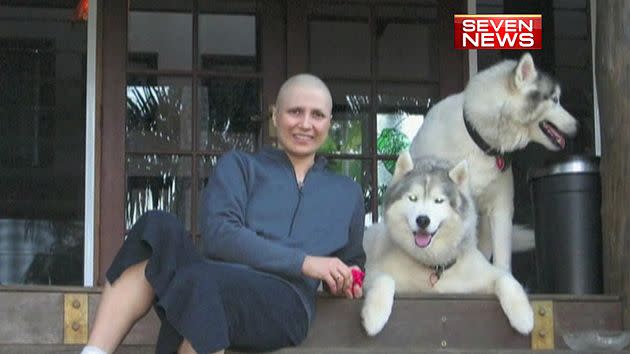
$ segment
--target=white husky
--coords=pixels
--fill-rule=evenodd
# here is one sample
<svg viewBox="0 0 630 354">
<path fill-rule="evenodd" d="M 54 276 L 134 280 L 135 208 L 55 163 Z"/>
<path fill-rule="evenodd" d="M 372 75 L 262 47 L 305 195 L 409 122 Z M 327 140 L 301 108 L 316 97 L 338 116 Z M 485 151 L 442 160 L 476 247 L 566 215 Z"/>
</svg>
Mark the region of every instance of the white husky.
<svg viewBox="0 0 630 354">
<path fill-rule="evenodd" d="M 530 142 L 537 142 L 551 150 L 559 150 L 566 146 L 566 136 L 573 136 L 577 129 L 577 120 L 560 105 L 560 88 L 557 82 L 536 69 L 531 56 L 525 53 L 518 62 L 511 60 L 503 61 L 473 76 L 463 92 L 450 96 L 439 102 L 429 111 L 424 123 L 413 140 L 410 150 L 412 157 L 432 155 L 455 163 L 467 159 L 470 168 L 472 193 L 480 213 L 479 228 L 479 249 L 488 257 L 493 254 L 493 263 L 509 271 L 511 267 L 512 244 L 512 237 L 527 235 L 528 239 L 521 243 L 533 243 L 533 232 L 524 233 L 512 226 L 514 189 L 509 153 L 523 148 Z"/>
<path fill-rule="evenodd" d="M 492 265 L 476 247 L 477 212 L 470 192 L 468 164 L 464 161 L 454 167 L 447 161 L 432 159 L 423 159 L 412 161 L 408 152 L 403 152 L 398 159 L 394 175 L 385 195 L 384 208 L 384 222 L 372 226 L 365 232 L 364 243 L 367 257 L 365 286 L 366 296 L 361 314 L 364 328 L 369 335 L 375 335 L 381 331 L 391 314 L 395 293 L 492 293 L 496 295 L 511 325 L 523 335 L 531 332 L 533 325 L 533 312 L 523 288 L 508 271 Z"/>
</svg>

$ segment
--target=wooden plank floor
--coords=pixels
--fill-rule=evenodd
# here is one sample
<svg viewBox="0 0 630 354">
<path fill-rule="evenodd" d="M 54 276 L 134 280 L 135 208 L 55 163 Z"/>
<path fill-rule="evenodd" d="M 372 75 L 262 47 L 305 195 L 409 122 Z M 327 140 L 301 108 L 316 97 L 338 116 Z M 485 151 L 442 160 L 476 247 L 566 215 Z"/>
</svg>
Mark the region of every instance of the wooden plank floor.
<svg viewBox="0 0 630 354">
<path fill-rule="evenodd" d="M 334 348 L 289 348 L 274 352 L 274 354 L 435 354 L 436 350 L 430 350 L 413 348 L 393 349 L 368 349 Z M 54 345 L 50 346 L 38 345 L 0 345 L 0 354 L 78 354 L 82 347 L 77 345 Z M 529 350 L 482 350 L 452 349 L 450 350 L 440 350 L 439 354 L 531 354 L 536 352 Z M 154 354 L 154 347 L 150 346 L 123 346 L 114 354 Z M 581 351 L 559 350 L 549 350 L 542 353 L 547 354 L 586 354 L 611 353 L 608 351 Z M 241 354 L 237 353 L 232 352 L 232 354 Z"/>
<path fill-rule="evenodd" d="M 378 336 L 370 337 L 365 334 L 360 324 L 360 311 L 362 302 L 331 298 L 323 296 L 318 299 L 318 311 L 308 337 L 300 347 L 281 350 L 278 354 L 411 353 L 448 352 L 459 353 L 526 353 L 531 347 L 531 338 L 517 333 L 511 328 L 496 299 L 490 296 L 471 295 L 467 296 L 444 295 L 437 296 L 400 297 L 396 300 L 390 321 Z M 93 320 L 100 293 L 97 289 L 75 288 L 0 288 L 0 353 L 67 353 L 78 352 L 79 346 L 64 346 L 63 329 L 63 298 L 65 293 L 88 293 L 89 323 Z M 569 349 L 562 340 L 562 333 L 590 329 L 622 330 L 621 301 L 617 296 L 580 296 L 532 295 L 530 301 L 553 300 L 554 312 L 555 349 L 560 353 Z M 118 353 L 152 353 L 159 326 L 157 316 L 152 312 L 134 327 Z"/>
</svg>

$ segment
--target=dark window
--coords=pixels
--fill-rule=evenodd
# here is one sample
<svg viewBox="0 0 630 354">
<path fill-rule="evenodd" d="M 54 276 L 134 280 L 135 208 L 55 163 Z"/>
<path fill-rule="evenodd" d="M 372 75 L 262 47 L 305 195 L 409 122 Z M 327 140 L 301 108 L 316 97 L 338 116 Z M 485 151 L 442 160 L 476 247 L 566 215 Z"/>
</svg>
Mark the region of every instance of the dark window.
<svg viewBox="0 0 630 354">
<path fill-rule="evenodd" d="M 378 221 L 383 194 L 392 175 L 394 163 L 398 153 L 409 146 L 431 105 L 440 96 L 440 74 L 438 48 L 438 30 L 437 3 L 432 1 L 418 2 L 402 5 L 374 5 L 342 4 L 315 1 L 308 4 L 308 70 L 320 76 L 331 87 L 334 103 L 332 129 L 328 140 L 320 150 L 331 158 L 331 168 L 339 173 L 351 176 L 363 186 L 367 219 Z"/>
<path fill-rule="evenodd" d="M 0 24 L 3 29 L 0 35 L 0 267 L 0 284 L 30 284 L 83 285 L 83 239 L 84 206 L 86 61 L 87 23 L 73 21 L 74 5 L 38 4 L 26 1 L 30 7 L 23 7 L 17 2 L 10 6 L 0 6 Z"/>
<path fill-rule="evenodd" d="M 218 155 L 233 148 L 255 151 L 261 143 L 261 79 L 257 1 L 153 1 L 131 0 L 128 16 L 128 34 L 126 149 L 126 183 L 125 224 L 128 229 L 146 210 L 159 209 L 175 213 L 192 233 L 196 234 L 196 213 L 199 193 Z"/>
<path fill-rule="evenodd" d="M 514 200 L 515 208 L 514 223 L 533 225 L 533 209 L 527 177 L 527 173 L 529 169 L 543 164 L 545 160 L 558 157 L 564 154 L 595 154 L 594 131 L 592 70 L 589 2 L 583 0 L 567 1 L 557 0 L 545 2 L 516 2 L 500 0 L 480 0 L 477 4 L 478 13 L 486 13 L 543 14 L 543 45 L 541 50 L 531 52 L 537 67 L 554 76 L 560 83 L 562 89 L 561 102 L 564 108 L 580 121 L 577 137 L 567 140 L 567 147 L 561 152 L 552 152 L 537 144 L 531 144 L 525 149 L 516 153 L 512 164 L 514 176 L 515 195 Z M 513 256 L 513 272 L 525 286 L 535 291 L 537 285 L 532 251 Z M 503 59 L 518 59 L 524 52 L 518 51 L 479 50 L 478 55 L 478 71 L 482 70 Z"/>
</svg>

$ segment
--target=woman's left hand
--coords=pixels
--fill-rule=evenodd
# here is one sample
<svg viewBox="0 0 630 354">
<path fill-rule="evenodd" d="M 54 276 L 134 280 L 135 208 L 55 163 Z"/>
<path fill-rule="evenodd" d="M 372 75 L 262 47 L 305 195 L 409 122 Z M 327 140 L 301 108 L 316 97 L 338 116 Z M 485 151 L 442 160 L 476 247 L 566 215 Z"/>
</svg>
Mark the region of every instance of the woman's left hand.
<svg viewBox="0 0 630 354">
<path fill-rule="evenodd" d="M 351 299 L 357 299 L 362 298 L 363 294 L 363 290 L 362 283 L 357 283 L 351 282 L 352 285 L 344 288 L 343 290 L 343 294 L 346 298 Z M 359 271 L 361 271 L 359 267 L 357 266 L 351 266 L 350 268 L 351 270 L 355 269 Z"/>
</svg>

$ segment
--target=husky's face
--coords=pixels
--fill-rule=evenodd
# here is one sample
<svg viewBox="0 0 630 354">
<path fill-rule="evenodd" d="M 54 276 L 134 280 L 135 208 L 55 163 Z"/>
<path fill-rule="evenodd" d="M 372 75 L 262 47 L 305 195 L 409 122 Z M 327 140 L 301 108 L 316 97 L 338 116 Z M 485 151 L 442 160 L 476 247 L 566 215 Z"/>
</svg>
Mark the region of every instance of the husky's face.
<svg viewBox="0 0 630 354">
<path fill-rule="evenodd" d="M 514 71 L 512 81 L 510 85 L 512 94 L 510 99 L 503 108 L 502 116 L 517 122 L 524 129 L 529 140 L 541 144 L 550 150 L 560 150 L 566 146 L 566 138 L 574 136 L 577 130 L 577 120 L 560 105 L 561 90 L 559 84 L 549 76 L 536 70 L 532 58 L 529 54 L 525 54 L 518 63 Z"/>
<path fill-rule="evenodd" d="M 417 160 L 414 165 L 407 153 L 402 153 L 398 160 L 394 177 L 385 195 L 385 219 L 390 235 L 395 242 L 413 257 L 426 264 L 443 264 L 455 258 L 460 246 L 466 237 L 472 236 L 469 229 L 473 230 L 476 223 L 476 213 L 469 195 L 468 180 L 468 169 L 465 161 L 452 168 L 447 162 L 431 159 Z"/>
</svg>

